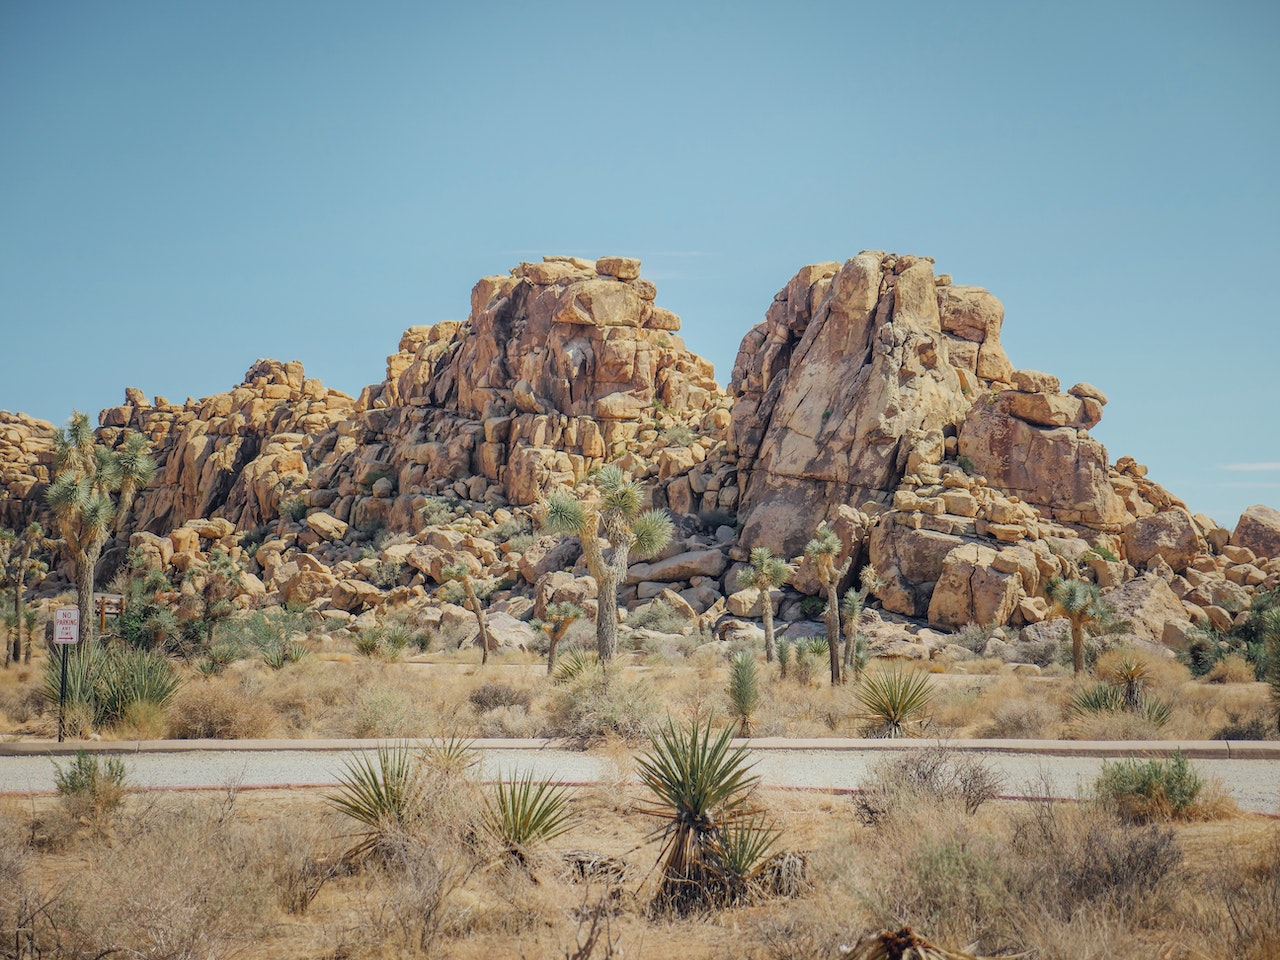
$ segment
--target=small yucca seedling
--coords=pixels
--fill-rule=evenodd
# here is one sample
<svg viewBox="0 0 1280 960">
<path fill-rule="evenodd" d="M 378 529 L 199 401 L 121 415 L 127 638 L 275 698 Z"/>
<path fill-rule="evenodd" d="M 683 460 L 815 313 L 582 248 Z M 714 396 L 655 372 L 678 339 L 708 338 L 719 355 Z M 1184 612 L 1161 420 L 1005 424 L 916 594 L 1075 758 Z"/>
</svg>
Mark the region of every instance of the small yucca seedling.
<svg viewBox="0 0 1280 960">
<path fill-rule="evenodd" d="M 422 748 L 421 753 L 424 762 L 434 771 L 451 779 L 463 777 L 473 767 L 479 763 L 481 757 L 475 752 L 473 740 L 455 736 L 440 740 Z"/>
<path fill-rule="evenodd" d="M 792 656 L 792 644 L 789 639 L 783 638 L 778 641 L 778 647 L 777 654 L 781 679 L 787 678 Z"/>
<path fill-rule="evenodd" d="M 570 683 L 596 667 L 597 661 L 582 648 L 576 648 L 563 655 L 558 661 L 552 677 L 553 682 L 560 684 Z"/>
<path fill-rule="evenodd" d="M 730 662 L 729 684 L 726 691 L 730 701 L 732 713 L 738 720 L 738 733 L 740 737 L 751 737 L 754 715 L 759 702 L 758 675 L 755 659 L 749 650 L 742 650 L 734 654 Z"/>
<path fill-rule="evenodd" d="M 503 848 L 506 855 L 523 864 L 530 848 L 550 841 L 572 829 L 575 820 L 568 808 L 568 788 L 548 780 L 535 781 L 531 771 L 507 781 L 500 778 L 495 785 L 493 796 L 486 803 L 484 822 L 486 829 Z"/>
<path fill-rule="evenodd" d="M 891 671 L 866 675 L 854 694 L 865 709 L 863 719 L 867 721 L 872 735 L 893 738 L 913 735 L 913 728 L 920 725 L 933 695 L 932 685 L 928 674 L 916 671 L 906 671 L 896 668 Z"/>
</svg>

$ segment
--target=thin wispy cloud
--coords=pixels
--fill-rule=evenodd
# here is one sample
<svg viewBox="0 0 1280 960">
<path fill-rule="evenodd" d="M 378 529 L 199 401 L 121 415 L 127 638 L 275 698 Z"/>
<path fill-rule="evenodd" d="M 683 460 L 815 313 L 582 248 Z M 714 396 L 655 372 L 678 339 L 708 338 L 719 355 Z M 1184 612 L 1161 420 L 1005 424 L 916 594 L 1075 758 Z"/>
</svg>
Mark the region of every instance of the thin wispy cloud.
<svg viewBox="0 0 1280 960">
<path fill-rule="evenodd" d="M 1280 461 L 1269 461 L 1265 462 L 1251 462 L 1227 464 L 1221 465 L 1219 469 L 1244 472 L 1280 471 Z"/>
<path fill-rule="evenodd" d="M 1248 488 L 1252 489 L 1261 488 L 1280 488 L 1280 481 L 1235 481 L 1221 482 L 1215 485 L 1219 487 L 1236 488 Z"/>
</svg>

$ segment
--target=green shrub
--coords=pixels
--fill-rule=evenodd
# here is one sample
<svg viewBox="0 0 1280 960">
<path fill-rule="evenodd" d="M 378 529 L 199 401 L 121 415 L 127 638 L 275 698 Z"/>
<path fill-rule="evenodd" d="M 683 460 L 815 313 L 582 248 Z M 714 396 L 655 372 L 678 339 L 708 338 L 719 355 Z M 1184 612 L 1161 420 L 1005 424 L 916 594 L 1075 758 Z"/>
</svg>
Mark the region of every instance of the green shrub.
<svg viewBox="0 0 1280 960">
<path fill-rule="evenodd" d="M 517 688 L 509 684 L 498 682 L 487 682 L 468 694 L 468 702 L 479 713 L 506 707 L 515 707 L 527 710 L 531 704 L 532 696 L 530 690 Z"/>
<path fill-rule="evenodd" d="M 98 756 L 82 750 L 76 752 L 73 760 L 65 767 L 55 762 L 55 783 L 58 795 L 74 818 L 86 817 L 99 825 L 104 818 L 122 806 L 126 789 L 126 770 L 123 760 L 117 756 Z"/>
<path fill-rule="evenodd" d="M 301 522 L 307 514 L 308 507 L 304 498 L 300 497 L 294 497 L 281 501 L 278 508 L 280 517 L 293 522 Z"/>
<path fill-rule="evenodd" d="M 826 601 L 822 598 L 818 596 L 806 596 L 799 603 L 799 609 L 803 617 L 807 620 L 815 620 L 820 619 L 825 615 L 826 605 Z"/>
<path fill-rule="evenodd" d="M 681 633 L 692 625 L 689 619 L 663 600 L 655 600 L 640 609 L 629 618 L 628 625 L 636 629 L 647 629 L 656 632 L 674 634 Z"/>
<path fill-rule="evenodd" d="M 459 501 L 455 498 L 439 496 L 429 496 L 418 509 L 419 518 L 424 526 L 444 525 L 453 521 Z"/>
<path fill-rule="evenodd" d="M 1105 764 L 1095 784 L 1095 791 L 1100 801 L 1127 821 L 1144 822 L 1185 818 L 1205 787 L 1204 781 L 1190 765 L 1185 755 L 1179 751 L 1171 758 L 1142 760 L 1131 759 Z"/>
<path fill-rule="evenodd" d="M 682 424 L 676 424 L 662 430 L 660 435 L 664 445 L 686 447 L 695 441 L 695 435 L 690 428 Z"/>
<path fill-rule="evenodd" d="M 579 672 L 572 680 L 562 682 L 548 706 L 547 736 L 566 738 L 582 744 L 597 743 L 611 736 L 632 743 L 643 740 L 658 711 L 658 701 L 650 685 L 646 682 L 621 680 L 596 667 Z M 560 661 L 560 665 L 567 665 L 570 655 Z"/>
<path fill-rule="evenodd" d="M 121 722 L 134 710 L 145 707 L 162 712 L 168 709 L 182 682 L 167 658 L 160 654 L 123 647 L 102 648 L 94 644 L 82 644 L 68 652 L 66 699 L 68 711 L 81 713 L 94 728 Z M 41 694 L 54 707 L 59 703 L 60 675 L 60 657 L 51 657 L 46 662 Z"/>
</svg>

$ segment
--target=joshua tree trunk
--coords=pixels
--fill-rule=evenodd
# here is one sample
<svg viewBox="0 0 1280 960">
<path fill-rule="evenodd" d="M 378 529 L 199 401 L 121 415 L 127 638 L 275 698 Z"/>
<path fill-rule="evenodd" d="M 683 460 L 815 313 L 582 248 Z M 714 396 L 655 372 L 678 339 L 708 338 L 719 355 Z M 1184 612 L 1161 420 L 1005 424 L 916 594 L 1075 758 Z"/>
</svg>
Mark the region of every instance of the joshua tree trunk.
<svg viewBox="0 0 1280 960">
<path fill-rule="evenodd" d="M 567 632 L 572 621 L 564 621 L 554 625 L 548 634 L 549 640 L 547 672 L 549 676 L 553 672 L 558 644 Z"/>
<path fill-rule="evenodd" d="M 840 616 L 838 597 L 838 578 L 826 581 L 825 586 L 827 597 L 826 625 L 828 637 L 831 682 L 833 686 L 841 683 Z"/>
<path fill-rule="evenodd" d="M 1078 676 L 1084 669 L 1084 622 L 1082 618 L 1072 617 L 1070 619 L 1072 642 L 1073 673 Z"/>
<path fill-rule="evenodd" d="M 766 662 L 771 663 L 775 660 L 776 649 L 772 602 L 770 591 L 766 589 L 761 591 L 762 613 L 765 641 Z"/>
<path fill-rule="evenodd" d="M 95 583 L 95 568 L 106 540 L 94 540 L 73 556 L 77 591 L 77 604 L 79 611 L 79 637 L 82 644 L 91 643 L 95 638 L 95 623 L 93 613 L 93 598 Z"/>
<path fill-rule="evenodd" d="M 610 556 L 606 558 L 597 537 L 590 535 L 582 538 L 584 554 L 589 570 L 597 582 L 597 601 L 596 632 L 598 656 L 602 663 L 607 663 L 613 659 L 617 650 L 618 627 L 617 619 L 618 609 L 617 590 L 627 572 L 630 543 L 627 533 L 619 531 L 606 531 L 614 545 Z"/>
<path fill-rule="evenodd" d="M 477 619 L 482 649 L 482 665 L 487 664 L 491 643 L 490 637 L 485 616 L 478 598 L 475 593 L 470 577 L 464 577 L 462 581 L 468 605 Z"/>
</svg>

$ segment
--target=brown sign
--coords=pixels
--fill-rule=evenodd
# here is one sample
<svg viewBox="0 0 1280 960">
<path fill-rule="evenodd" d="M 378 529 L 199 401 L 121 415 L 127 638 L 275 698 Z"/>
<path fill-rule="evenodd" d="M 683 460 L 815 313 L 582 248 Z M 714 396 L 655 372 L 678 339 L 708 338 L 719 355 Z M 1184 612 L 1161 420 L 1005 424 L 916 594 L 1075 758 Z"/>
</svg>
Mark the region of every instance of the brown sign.
<svg viewBox="0 0 1280 960">
<path fill-rule="evenodd" d="M 94 594 L 94 611 L 100 616 L 119 616 L 123 609 L 124 601 L 123 595 L 113 594 Z"/>
</svg>

